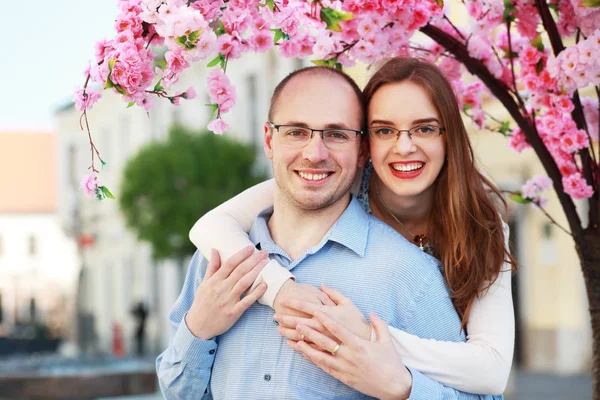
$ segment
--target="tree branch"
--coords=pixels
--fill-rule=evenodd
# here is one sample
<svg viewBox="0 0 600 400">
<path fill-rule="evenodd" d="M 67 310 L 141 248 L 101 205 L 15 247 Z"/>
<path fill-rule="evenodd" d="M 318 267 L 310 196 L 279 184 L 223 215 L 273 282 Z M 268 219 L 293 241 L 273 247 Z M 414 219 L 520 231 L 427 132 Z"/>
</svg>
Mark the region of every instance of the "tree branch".
<svg viewBox="0 0 600 400">
<path fill-rule="evenodd" d="M 471 73 L 479 78 L 505 107 L 522 131 L 528 142 L 534 150 L 548 175 L 553 180 L 553 185 L 570 226 L 572 232 L 577 236 L 582 230 L 581 221 L 570 196 L 565 193 L 562 183 L 562 176 L 553 158 L 532 125 L 532 121 L 523 115 L 518 105 L 510 94 L 510 88 L 504 83 L 493 76 L 481 61 L 471 57 L 465 45 L 439 28 L 429 24 L 419 29 L 426 35 L 452 53 Z"/>
<path fill-rule="evenodd" d="M 595 193 L 589 200 L 589 219 L 590 225 L 600 223 L 600 191 L 595 181 L 594 172 L 596 162 L 590 157 L 590 150 L 593 154 L 593 146 L 590 142 L 590 148 L 580 150 L 578 153 L 581 158 L 583 175 L 588 184 L 595 189 Z M 553 50 L 554 55 L 558 56 L 565 48 L 556 24 L 551 14 L 546 0 L 534 0 L 541 16 L 544 28 L 548 34 Z M 575 91 L 572 98 L 574 108 L 571 114 L 577 128 L 589 132 L 586 128 L 586 123 L 580 98 L 579 93 Z"/>
</svg>

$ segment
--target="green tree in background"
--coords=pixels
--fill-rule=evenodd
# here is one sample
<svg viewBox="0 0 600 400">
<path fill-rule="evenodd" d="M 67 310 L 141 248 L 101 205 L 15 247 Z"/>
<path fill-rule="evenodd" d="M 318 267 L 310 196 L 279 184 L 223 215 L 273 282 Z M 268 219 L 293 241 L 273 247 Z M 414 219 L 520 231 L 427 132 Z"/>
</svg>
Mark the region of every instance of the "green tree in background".
<svg viewBox="0 0 600 400">
<path fill-rule="evenodd" d="M 196 220 L 210 210 L 247 188 L 266 178 L 253 174 L 256 155 L 252 146 L 238 142 L 228 136 L 217 136 L 207 131 L 195 132 L 180 126 L 173 126 L 166 141 L 149 143 L 130 159 L 125 167 L 119 199 L 119 205 L 127 225 L 137 236 L 139 240 L 148 242 L 152 246 L 154 260 L 175 259 L 182 265 L 186 257 L 191 256 L 195 250 L 195 246 L 189 241 L 188 234 Z"/>
</svg>

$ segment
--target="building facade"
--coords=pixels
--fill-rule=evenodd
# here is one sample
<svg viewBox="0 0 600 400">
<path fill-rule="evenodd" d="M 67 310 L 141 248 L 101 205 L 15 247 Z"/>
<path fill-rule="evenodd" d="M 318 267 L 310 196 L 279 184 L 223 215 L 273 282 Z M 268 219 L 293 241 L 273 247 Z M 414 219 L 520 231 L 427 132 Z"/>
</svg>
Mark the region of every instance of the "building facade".
<svg viewBox="0 0 600 400">
<path fill-rule="evenodd" d="M 17 332 L 16 328 L 23 325 L 42 325 L 48 328 L 53 336 L 65 336 L 69 334 L 68 328 L 69 320 L 68 315 L 74 288 L 77 261 L 74 243 L 61 231 L 57 213 L 56 135 L 52 133 L 12 132 L 0 132 L 0 336 L 12 336 L 26 334 Z"/>
</svg>

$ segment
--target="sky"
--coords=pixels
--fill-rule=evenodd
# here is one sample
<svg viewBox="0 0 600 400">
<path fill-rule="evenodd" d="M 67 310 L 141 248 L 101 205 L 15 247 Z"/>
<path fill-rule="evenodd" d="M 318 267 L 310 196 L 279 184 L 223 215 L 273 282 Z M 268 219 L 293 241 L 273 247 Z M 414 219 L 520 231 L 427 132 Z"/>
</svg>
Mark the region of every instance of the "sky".
<svg viewBox="0 0 600 400">
<path fill-rule="evenodd" d="M 118 13 L 117 0 L 30 0 L 26 1 L 7 1 L 2 3 L 0 32 L 3 50 L 0 54 L 0 87 L 2 91 L 0 98 L 0 131 L 15 130 L 23 131 L 40 130 L 53 130 L 55 126 L 54 113 L 56 109 L 70 101 L 75 87 L 84 85 L 83 69 L 93 57 L 93 45 L 98 40 L 114 36 L 114 21 Z"/>
</svg>

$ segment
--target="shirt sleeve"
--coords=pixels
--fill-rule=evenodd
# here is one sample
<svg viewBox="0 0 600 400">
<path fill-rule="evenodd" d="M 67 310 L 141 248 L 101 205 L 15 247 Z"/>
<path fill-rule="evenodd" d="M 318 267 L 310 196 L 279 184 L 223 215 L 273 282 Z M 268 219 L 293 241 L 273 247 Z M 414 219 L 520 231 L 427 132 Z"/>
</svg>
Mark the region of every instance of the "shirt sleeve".
<svg viewBox="0 0 600 400">
<path fill-rule="evenodd" d="M 428 377 L 450 387 L 467 392 L 495 395 L 502 394 L 506 386 L 511 369 L 514 345 L 515 327 L 511 288 L 511 266 L 507 263 L 494 283 L 482 296 L 475 298 L 467 324 L 467 342 L 461 343 L 423 339 L 392 327 L 390 331 L 396 348 L 406 366 L 417 370 Z M 506 245 L 508 245 L 508 226 L 504 223 Z"/>
<path fill-rule="evenodd" d="M 491 396 L 468 393 L 460 391 L 447 387 L 436 381 L 427 377 L 416 370 L 408 368 L 412 375 L 412 389 L 408 400 L 473 400 L 477 399 L 482 400 L 501 400 L 503 396 Z"/>
<path fill-rule="evenodd" d="M 190 231 L 190 239 L 205 257 L 209 257 L 212 247 L 220 253 L 222 260 L 226 260 L 238 251 L 249 245 L 253 245 L 249 238 L 248 234 L 257 215 L 268 206 L 273 204 L 275 183 L 273 179 L 256 185 L 239 194 L 206 214 L 197 221 Z M 293 274 L 286 268 L 282 266 L 274 259 L 263 269 L 249 290 L 253 290 L 260 283 L 264 281 L 267 285 L 267 291 L 258 299 L 259 303 L 266 305 L 273 308 L 275 297 L 287 279 L 295 279 Z"/>
<path fill-rule="evenodd" d="M 198 252 L 192 257 L 183 288 L 177 300 L 169 314 L 170 336 L 170 343 L 168 347 L 156 360 L 156 368 L 159 385 L 165 399 L 169 400 L 180 399 L 198 398 L 198 394 L 203 394 L 203 398 L 210 398 L 210 392 L 209 385 L 213 362 L 217 349 L 217 344 L 215 340 L 202 340 L 194 336 L 187 327 L 185 317 L 193 302 L 196 290 L 201 280 L 200 262 L 202 258 Z"/>
</svg>

